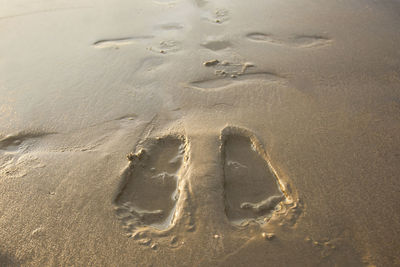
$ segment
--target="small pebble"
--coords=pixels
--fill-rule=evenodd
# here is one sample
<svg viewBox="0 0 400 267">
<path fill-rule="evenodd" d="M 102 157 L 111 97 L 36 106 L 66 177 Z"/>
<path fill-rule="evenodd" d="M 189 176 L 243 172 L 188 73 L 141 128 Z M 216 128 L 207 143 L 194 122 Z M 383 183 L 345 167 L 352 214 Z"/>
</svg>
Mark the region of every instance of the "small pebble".
<svg viewBox="0 0 400 267">
<path fill-rule="evenodd" d="M 134 160 L 135 156 L 135 154 L 131 152 L 132 153 L 127 154 L 127 159 L 130 161 Z"/>
<path fill-rule="evenodd" d="M 275 236 L 275 234 L 271 233 L 267 233 L 263 232 L 262 235 L 263 238 L 267 240 L 272 240 Z"/>
<path fill-rule="evenodd" d="M 215 59 L 214 60 L 210 60 L 203 63 L 203 65 L 207 67 L 217 65 L 219 62 L 219 60 Z"/>
</svg>

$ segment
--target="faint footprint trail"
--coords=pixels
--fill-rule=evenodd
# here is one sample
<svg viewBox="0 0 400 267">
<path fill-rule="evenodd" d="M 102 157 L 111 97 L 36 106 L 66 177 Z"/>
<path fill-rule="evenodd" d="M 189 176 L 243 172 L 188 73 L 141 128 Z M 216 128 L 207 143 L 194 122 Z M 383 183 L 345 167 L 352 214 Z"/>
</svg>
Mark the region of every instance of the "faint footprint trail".
<svg viewBox="0 0 400 267">
<path fill-rule="evenodd" d="M 271 34 L 267 33 L 253 32 L 246 35 L 247 38 L 252 41 L 259 42 L 269 43 L 271 44 L 299 48 L 303 48 L 320 47 L 325 46 L 331 44 L 332 40 L 329 38 L 319 35 L 297 35 L 293 37 L 289 38 L 283 39 L 276 37 Z"/>
<path fill-rule="evenodd" d="M 129 166 L 122 175 L 122 180 L 120 188 L 114 201 L 116 206 L 116 215 L 121 221 L 124 227 L 129 232 L 133 234 L 137 229 L 149 226 L 158 230 L 164 230 L 169 228 L 173 221 L 174 214 L 176 203 L 179 197 L 178 186 L 179 177 L 185 151 L 184 140 L 178 137 L 172 136 L 147 140 L 142 148 L 135 154 L 129 154 L 128 158 L 130 162 Z"/>
<path fill-rule="evenodd" d="M 258 140 L 247 130 L 235 127 L 226 127 L 221 134 L 222 146 L 221 150 L 223 159 L 225 198 L 226 215 L 232 224 L 239 225 L 250 220 L 255 220 L 261 224 L 267 222 L 274 210 L 285 198 L 281 184 L 277 176 L 265 157 L 265 153 L 262 148 Z"/>
</svg>

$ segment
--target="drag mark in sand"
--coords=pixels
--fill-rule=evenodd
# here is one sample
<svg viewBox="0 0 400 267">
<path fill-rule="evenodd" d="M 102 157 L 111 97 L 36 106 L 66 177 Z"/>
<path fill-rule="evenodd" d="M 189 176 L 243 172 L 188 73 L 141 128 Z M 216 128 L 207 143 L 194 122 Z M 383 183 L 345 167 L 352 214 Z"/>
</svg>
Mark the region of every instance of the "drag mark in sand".
<svg viewBox="0 0 400 267">
<path fill-rule="evenodd" d="M 319 35 L 295 35 L 294 37 L 286 38 L 285 39 L 276 37 L 269 33 L 253 32 L 246 35 L 249 40 L 257 42 L 269 43 L 274 45 L 278 45 L 296 48 L 305 48 L 320 47 L 325 46 L 331 43 L 332 41 L 330 38 Z"/>
<path fill-rule="evenodd" d="M 151 241 L 141 237 L 149 227 L 158 231 L 166 230 L 174 224 L 175 210 L 180 194 L 178 187 L 183 162 L 185 153 L 185 142 L 184 138 L 177 136 L 167 136 L 165 137 L 146 140 L 141 149 L 136 153 L 131 153 L 127 156 L 130 162 L 128 167 L 123 171 L 121 184 L 114 201 L 115 207 L 115 214 L 129 234 L 136 238 L 140 237 L 139 242 L 144 242 L 144 245 L 151 245 Z"/>
<path fill-rule="evenodd" d="M 247 130 L 236 127 L 227 127 L 222 131 L 221 138 L 221 150 L 223 161 L 226 215 L 231 223 L 236 225 L 240 225 L 250 220 L 254 220 L 261 224 L 267 222 L 272 215 L 273 212 L 286 197 L 284 193 L 284 189 L 275 172 L 265 157 L 265 153 L 260 143 L 253 134 Z"/>
</svg>

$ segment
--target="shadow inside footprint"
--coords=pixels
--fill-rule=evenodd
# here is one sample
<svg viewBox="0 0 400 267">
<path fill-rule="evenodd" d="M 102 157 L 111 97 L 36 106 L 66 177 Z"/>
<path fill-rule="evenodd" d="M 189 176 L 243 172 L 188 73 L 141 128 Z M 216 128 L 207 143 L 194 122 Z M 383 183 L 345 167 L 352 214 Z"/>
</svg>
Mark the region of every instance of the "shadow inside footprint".
<svg viewBox="0 0 400 267">
<path fill-rule="evenodd" d="M 184 140 L 174 136 L 168 136 L 161 138 L 153 139 L 146 141 L 142 148 L 135 154 L 129 154 L 127 158 L 131 161 L 129 165 L 122 175 L 122 182 L 115 200 L 117 217 L 121 220 L 124 226 L 128 231 L 133 232 L 136 228 L 148 226 L 161 230 L 168 229 L 172 222 L 176 204 L 179 194 L 177 189 L 179 176 L 179 171 L 182 165 L 185 149 Z"/>
<path fill-rule="evenodd" d="M 222 142 L 222 152 L 224 171 L 224 180 L 225 196 L 226 214 L 231 223 L 239 225 L 250 220 L 254 220 L 260 223 L 264 223 L 270 216 L 279 203 L 285 199 L 285 197 L 280 188 L 277 176 L 268 164 L 265 153 L 257 139 L 250 133 L 246 130 L 232 127 L 224 128 L 221 136 Z"/>
</svg>

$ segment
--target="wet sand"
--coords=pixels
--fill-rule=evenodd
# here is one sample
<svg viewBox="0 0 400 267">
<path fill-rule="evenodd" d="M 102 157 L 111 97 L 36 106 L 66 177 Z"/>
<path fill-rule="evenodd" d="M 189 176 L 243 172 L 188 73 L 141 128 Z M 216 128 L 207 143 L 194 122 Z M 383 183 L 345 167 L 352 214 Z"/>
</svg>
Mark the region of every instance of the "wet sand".
<svg viewBox="0 0 400 267">
<path fill-rule="evenodd" d="M 400 5 L 398 1 L 259 1 L 154 0 L 150 1 L 35 1 L 19 0 L 2 5 L 0 16 L 0 266 L 400 266 L 400 211 L 399 206 L 400 174 Z"/>
</svg>

